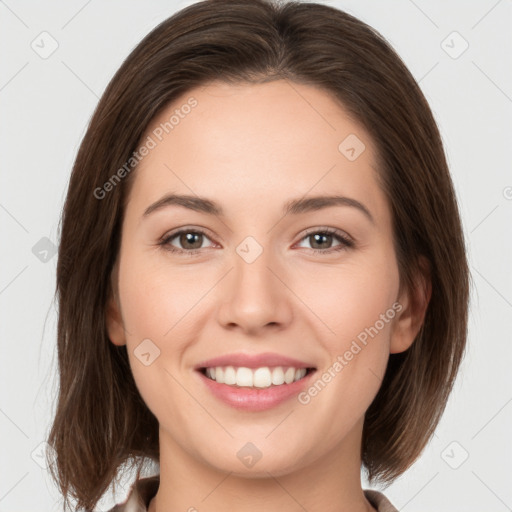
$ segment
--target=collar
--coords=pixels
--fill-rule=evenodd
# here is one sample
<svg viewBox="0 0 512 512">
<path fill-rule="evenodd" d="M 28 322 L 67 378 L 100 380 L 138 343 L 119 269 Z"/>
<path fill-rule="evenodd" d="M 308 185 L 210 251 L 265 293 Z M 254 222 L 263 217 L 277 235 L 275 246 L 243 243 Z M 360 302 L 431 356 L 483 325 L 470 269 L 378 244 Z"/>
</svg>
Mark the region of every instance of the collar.
<svg viewBox="0 0 512 512">
<path fill-rule="evenodd" d="M 158 492 L 160 476 L 155 474 L 154 476 L 143 478 L 136 481 L 132 486 L 125 502 L 112 508 L 109 512 L 147 512 L 151 500 Z M 384 495 L 378 491 L 369 489 L 363 491 L 369 502 L 376 508 L 378 512 L 399 512 Z"/>
</svg>

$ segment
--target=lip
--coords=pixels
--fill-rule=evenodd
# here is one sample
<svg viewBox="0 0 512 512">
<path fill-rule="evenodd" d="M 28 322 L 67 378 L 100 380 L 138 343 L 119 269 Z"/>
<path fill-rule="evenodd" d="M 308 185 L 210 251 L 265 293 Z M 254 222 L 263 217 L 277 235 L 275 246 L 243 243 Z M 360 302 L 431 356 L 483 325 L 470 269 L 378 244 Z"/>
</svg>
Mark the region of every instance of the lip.
<svg viewBox="0 0 512 512">
<path fill-rule="evenodd" d="M 235 353 L 223 355 L 212 359 L 205 360 L 194 367 L 195 371 L 203 368 L 224 366 L 244 367 L 254 369 L 262 367 L 274 367 L 278 366 L 289 367 L 294 367 L 295 369 L 306 368 L 316 368 L 313 364 L 304 362 L 299 360 L 275 353 L 268 352 L 259 354 Z"/>
<path fill-rule="evenodd" d="M 301 379 L 290 384 L 285 384 L 263 388 L 236 387 L 219 383 L 209 378 L 199 370 L 196 373 L 212 394 L 218 399 L 224 403 L 238 410 L 256 412 L 268 410 L 298 395 L 305 387 L 309 386 L 312 376 L 316 374 L 316 370 L 308 373 Z"/>
</svg>

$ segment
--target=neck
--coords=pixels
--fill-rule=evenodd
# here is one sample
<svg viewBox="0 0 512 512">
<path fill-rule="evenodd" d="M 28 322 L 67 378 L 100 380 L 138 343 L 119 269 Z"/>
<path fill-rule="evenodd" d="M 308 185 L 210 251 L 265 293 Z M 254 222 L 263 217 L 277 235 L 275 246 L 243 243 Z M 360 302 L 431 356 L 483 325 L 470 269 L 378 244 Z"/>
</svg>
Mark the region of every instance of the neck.
<svg viewBox="0 0 512 512">
<path fill-rule="evenodd" d="M 360 472 L 360 446 L 362 425 L 358 425 L 336 448 L 316 459 L 310 460 L 307 454 L 298 454 L 292 469 L 277 471 L 274 467 L 271 471 L 262 464 L 263 458 L 253 467 L 253 473 L 238 473 L 236 467 L 231 471 L 223 471 L 183 450 L 168 433 L 160 429 L 160 483 L 158 491 L 147 512 L 162 512 L 172 510 L 193 511 L 207 509 L 211 512 L 220 512 L 231 508 L 241 512 L 259 512 L 263 510 L 278 510 L 282 512 L 297 512 L 306 510 L 310 512 L 370 512 L 375 510 L 366 499 L 361 487 Z M 259 472 L 254 471 L 260 465 Z"/>
</svg>

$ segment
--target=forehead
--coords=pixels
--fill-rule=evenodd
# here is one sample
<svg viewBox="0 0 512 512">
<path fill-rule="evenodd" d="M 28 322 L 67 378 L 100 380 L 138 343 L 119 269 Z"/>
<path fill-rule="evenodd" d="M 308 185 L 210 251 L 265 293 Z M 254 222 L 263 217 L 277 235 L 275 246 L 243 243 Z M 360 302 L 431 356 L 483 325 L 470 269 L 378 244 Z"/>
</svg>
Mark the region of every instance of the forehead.
<svg viewBox="0 0 512 512">
<path fill-rule="evenodd" d="M 280 204 L 292 197 L 329 193 L 337 193 L 364 200 L 377 216 L 386 214 L 383 195 L 378 186 L 373 142 L 362 126 L 349 116 L 339 101 L 322 89 L 285 80 L 279 80 L 262 84 L 229 84 L 217 81 L 190 90 L 164 108 L 150 124 L 142 140 L 153 139 L 154 146 L 138 165 L 132 192 L 134 201 L 150 202 L 157 199 L 165 192 L 176 192 L 206 196 L 214 196 L 229 207 L 229 201 L 233 198 L 233 206 L 252 208 L 264 201 L 279 200 Z M 245 199 L 244 205 L 239 204 L 241 197 Z"/>
</svg>

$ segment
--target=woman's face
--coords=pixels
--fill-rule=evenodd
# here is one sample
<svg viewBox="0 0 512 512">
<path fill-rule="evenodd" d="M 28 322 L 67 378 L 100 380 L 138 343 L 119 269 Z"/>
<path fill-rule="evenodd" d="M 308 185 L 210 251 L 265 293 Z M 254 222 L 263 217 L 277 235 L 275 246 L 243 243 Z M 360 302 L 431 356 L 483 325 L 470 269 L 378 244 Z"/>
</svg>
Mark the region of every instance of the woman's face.
<svg viewBox="0 0 512 512">
<path fill-rule="evenodd" d="M 281 80 L 259 85 L 229 85 L 218 82 L 187 92 L 155 118 L 142 140 L 148 151 L 138 166 L 123 221 L 121 247 L 116 269 L 117 297 L 108 307 L 108 331 L 113 344 L 126 344 L 133 374 L 143 399 L 159 421 L 161 449 L 234 474 L 283 474 L 322 460 L 334 460 L 351 453 L 357 460 L 364 415 L 379 389 L 390 352 L 406 350 L 415 337 L 407 315 L 408 297 L 399 295 L 399 275 L 393 246 L 391 209 L 377 183 L 376 152 L 367 132 L 349 117 L 328 93 L 313 87 Z M 205 361 L 227 355 L 227 360 L 211 364 L 229 383 L 216 383 L 201 371 Z M 299 366 L 316 369 L 297 382 L 278 385 L 285 376 L 300 377 Z M 251 356 L 265 354 L 261 360 L 234 359 L 233 355 Z M 278 357 L 294 358 L 293 364 Z"/>
</svg>

